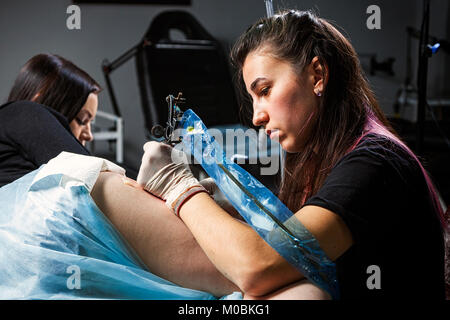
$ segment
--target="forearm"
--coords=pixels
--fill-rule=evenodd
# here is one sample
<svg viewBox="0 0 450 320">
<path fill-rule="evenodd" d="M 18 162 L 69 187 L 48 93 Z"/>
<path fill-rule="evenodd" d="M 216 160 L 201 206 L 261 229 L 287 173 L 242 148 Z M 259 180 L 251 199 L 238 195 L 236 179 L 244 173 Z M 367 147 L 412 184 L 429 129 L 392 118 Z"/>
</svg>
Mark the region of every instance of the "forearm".
<svg viewBox="0 0 450 320">
<path fill-rule="evenodd" d="M 238 288 L 223 276 L 214 266 L 197 243 L 190 232 L 182 222 L 169 211 L 164 202 L 142 190 L 124 184 L 120 175 L 109 173 L 101 173 L 91 193 L 92 197 L 100 209 L 109 219 L 140 257 L 152 273 L 184 287 L 210 292 L 218 297 L 238 290 Z"/>
<path fill-rule="evenodd" d="M 223 274 L 237 285 L 245 292 L 256 296 L 265 294 L 303 277 L 297 270 L 288 263 L 255 232 L 250 226 L 235 219 L 222 209 L 205 193 L 199 193 L 191 198 L 181 207 L 180 216 L 208 257 Z"/>
</svg>

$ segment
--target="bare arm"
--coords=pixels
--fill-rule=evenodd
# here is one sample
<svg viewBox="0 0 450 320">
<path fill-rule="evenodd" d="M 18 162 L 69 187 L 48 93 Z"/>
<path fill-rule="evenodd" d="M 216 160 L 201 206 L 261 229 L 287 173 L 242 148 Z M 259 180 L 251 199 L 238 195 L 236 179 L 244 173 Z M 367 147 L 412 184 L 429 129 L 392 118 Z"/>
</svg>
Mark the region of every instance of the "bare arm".
<svg viewBox="0 0 450 320">
<path fill-rule="evenodd" d="M 262 296 L 305 277 L 300 272 L 285 260 L 261 238 L 257 234 L 251 227 L 232 218 L 223 210 L 205 193 L 200 193 L 195 195 L 181 207 L 180 216 L 191 231 L 204 251 L 221 272 L 240 287 L 243 292 L 250 296 Z M 331 211 L 315 206 L 307 206 L 298 211 L 295 215 L 309 231 L 313 234 L 328 257 L 334 261 L 353 244 L 350 232 L 341 219 Z"/>
<path fill-rule="evenodd" d="M 294 283 L 293 283 L 273 292 L 263 296 L 258 296 L 244 295 L 244 300 L 330 300 L 331 296 L 327 292 L 316 286 L 307 279 L 303 279 L 299 281 Z"/>
<path fill-rule="evenodd" d="M 207 257 L 183 222 L 173 215 L 161 200 L 140 189 L 123 183 L 121 175 L 102 171 L 91 193 L 92 197 L 101 211 L 107 216 L 112 223 L 134 249 L 152 273 L 184 287 L 210 292 L 216 296 L 222 296 L 240 290 L 219 272 Z"/>
</svg>

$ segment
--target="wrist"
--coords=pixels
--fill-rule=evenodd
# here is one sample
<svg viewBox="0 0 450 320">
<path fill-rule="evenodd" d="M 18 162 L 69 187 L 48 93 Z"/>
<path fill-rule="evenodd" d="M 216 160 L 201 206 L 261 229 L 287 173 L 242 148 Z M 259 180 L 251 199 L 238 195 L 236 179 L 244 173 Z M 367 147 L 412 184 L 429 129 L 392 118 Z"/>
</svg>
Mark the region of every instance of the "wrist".
<svg viewBox="0 0 450 320">
<path fill-rule="evenodd" d="M 178 212 L 178 217 L 182 220 L 188 216 L 190 212 L 198 212 L 199 208 L 204 208 L 205 199 L 213 200 L 212 199 L 212 198 L 208 191 L 207 190 L 204 192 L 200 192 L 193 194 L 179 207 Z"/>
<path fill-rule="evenodd" d="M 189 200 L 196 195 L 200 193 L 207 193 L 209 196 L 209 193 L 203 186 L 199 185 L 195 185 L 188 188 L 177 198 L 171 203 L 171 208 L 173 212 L 174 212 L 176 216 L 180 217 L 180 211 L 183 205 Z"/>
</svg>

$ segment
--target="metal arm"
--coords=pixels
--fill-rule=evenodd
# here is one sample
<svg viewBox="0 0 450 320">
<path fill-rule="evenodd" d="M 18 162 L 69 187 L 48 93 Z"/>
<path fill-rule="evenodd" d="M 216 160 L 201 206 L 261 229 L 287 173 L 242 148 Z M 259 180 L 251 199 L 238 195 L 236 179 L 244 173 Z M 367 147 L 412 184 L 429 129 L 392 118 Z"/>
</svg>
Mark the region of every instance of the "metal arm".
<svg viewBox="0 0 450 320">
<path fill-rule="evenodd" d="M 115 60 L 111 62 L 106 59 L 102 62 L 102 69 L 105 79 L 108 92 L 110 96 L 112 105 L 114 112 L 118 117 L 122 117 L 114 91 L 111 80 L 110 75 L 113 71 L 135 56 L 140 49 L 151 44 L 145 39 L 127 51 Z"/>
</svg>

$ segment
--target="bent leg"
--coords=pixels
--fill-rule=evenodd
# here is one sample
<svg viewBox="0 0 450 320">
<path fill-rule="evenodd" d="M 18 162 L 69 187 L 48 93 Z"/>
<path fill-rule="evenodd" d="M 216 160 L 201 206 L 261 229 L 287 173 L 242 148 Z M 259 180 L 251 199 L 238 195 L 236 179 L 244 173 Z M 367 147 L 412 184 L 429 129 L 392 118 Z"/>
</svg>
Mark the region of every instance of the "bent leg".
<svg viewBox="0 0 450 320">
<path fill-rule="evenodd" d="M 239 290 L 236 286 L 222 275 L 209 260 L 188 229 L 181 220 L 168 210 L 164 202 L 143 190 L 124 183 L 120 175 L 108 172 L 102 172 L 92 190 L 91 195 L 98 207 L 103 212 L 136 252 L 151 272 L 165 279 L 184 287 L 210 292 L 216 296 L 222 296 Z"/>
<path fill-rule="evenodd" d="M 244 299 L 249 300 L 327 300 L 331 299 L 330 295 L 326 292 L 315 285 L 306 279 L 302 279 L 302 280 L 291 284 L 276 291 L 267 295 L 258 297 L 256 296 L 250 296 L 246 294 L 244 295 Z"/>
</svg>

